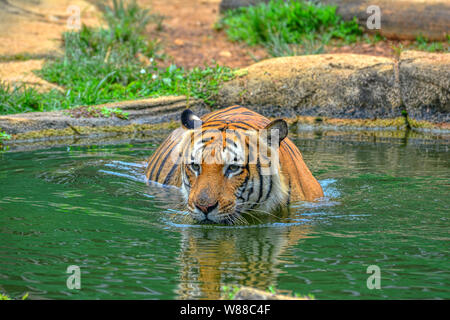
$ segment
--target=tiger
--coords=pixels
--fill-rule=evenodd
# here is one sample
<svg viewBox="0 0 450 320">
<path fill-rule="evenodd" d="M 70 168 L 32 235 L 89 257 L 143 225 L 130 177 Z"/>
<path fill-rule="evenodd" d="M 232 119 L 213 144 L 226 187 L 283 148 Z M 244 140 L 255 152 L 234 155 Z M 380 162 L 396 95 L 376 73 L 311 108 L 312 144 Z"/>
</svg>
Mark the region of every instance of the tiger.
<svg viewBox="0 0 450 320">
<path fill-rule="evenodd" d="M 185 109 L 181 115 L 181 126 L 172 132 L 150 157 L 144 173 L 147 181 L 179 188 L 184 197 L 189 215 L 198 223 L 211 223 L 231 225 L 245 222 L 243 215 L 252 212 L 269 213 L 284 207 L 288 207 L 293 201 L 314 201 L 324 196 L 323 190 L 306 165 L 299 150 L 288 137 L 288 125 L 284 119 L 271 120 L 251 110 L 237 105 L 209 113 L 199 118 L 191 109 Z"/>
</svg>

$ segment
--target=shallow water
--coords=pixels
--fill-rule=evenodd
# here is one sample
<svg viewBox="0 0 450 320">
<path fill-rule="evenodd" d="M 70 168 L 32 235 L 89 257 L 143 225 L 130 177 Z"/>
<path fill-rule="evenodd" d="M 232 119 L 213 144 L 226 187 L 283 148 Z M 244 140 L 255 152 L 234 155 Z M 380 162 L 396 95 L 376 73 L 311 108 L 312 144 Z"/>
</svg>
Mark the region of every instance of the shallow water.
<svg viewBox="0 0 450 320">
<path fill-rule="evenodd" d="M 407 143 L 403 140 L 361 141 L 352 137 L 331 137 L 317 135 L 294 139 L 309 166 L 324 188 L 326 199 L 316 204 L 300 203 L 295 205 L 289 217 L 243 226 L 198 225 L 186 223 L 185 214 L 180 208 L 181 197 L 176 189 L 148 186 L 143 179 L 144 161 L 158 145 L 148 143 L 121 145 L 59 148 L 29 152 L 7 152 L 0 155 L 0 291 L 18 298 L 28 291 L 30 299 L 155 299 L 218 298 L 223 285 L 239 284 L 265 289 L 272 287 L 301 294 L 313 294 L 317 299 L 450 298 L 449 247 L 449 144 L 442 142 Z M 81 289 L 68 289 L 66 269 L 71 265 L 79 266 L 81 271 Z M 377 265 L 381 271 L 380 289 L 369 289 L 367 267 Z"/>
</svg>

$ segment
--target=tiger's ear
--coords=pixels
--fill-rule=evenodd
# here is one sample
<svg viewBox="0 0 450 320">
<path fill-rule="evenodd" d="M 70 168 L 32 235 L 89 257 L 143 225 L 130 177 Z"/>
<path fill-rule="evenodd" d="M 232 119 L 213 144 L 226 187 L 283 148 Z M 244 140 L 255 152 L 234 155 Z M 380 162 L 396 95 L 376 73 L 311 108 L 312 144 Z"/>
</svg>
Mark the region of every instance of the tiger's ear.
<svg viewBox="0 0 450 320">
<path fill-rule="evenodd" d="M 278 137 L 279 139 L 278 144 L 279 144 L 287 137 L 288 133 L 288 126 L 286 122 L 282 119 L 278 119 L 269 123 L 264 129 L 267 133 L 267 140 L 269 145 L 273 144 L 272 143 L 271 139 L 273 134 L 277 134 L 276 133 L 272 133 L 274 129 L 275 130 L 278 130 Z"/>
<path fill-rule="evenodd" d="M 181 123 L 183 127 L 190 130 L 193 129 L 200 127 L 202 123 L 201 119 L 193 113 L 190 109 L 185 109 L 181 115 Z"/>
</svg>

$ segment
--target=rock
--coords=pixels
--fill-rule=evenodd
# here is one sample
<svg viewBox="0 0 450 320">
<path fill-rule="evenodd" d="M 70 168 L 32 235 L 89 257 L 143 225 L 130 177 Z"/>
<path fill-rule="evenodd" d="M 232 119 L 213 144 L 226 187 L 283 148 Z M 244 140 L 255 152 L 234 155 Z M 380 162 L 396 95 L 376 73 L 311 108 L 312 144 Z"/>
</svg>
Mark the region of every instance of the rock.
<svg viewBox="0 0 450 320">
<path fill-rule="evenodd" d="M 238 72 L 236 78 L 224 84 L 219 91 L 217 99 L 221 106 L 227 106 L 235 104 L 242 104 L 248 106 L 268 116 L 295 117 L 299 115 L 310 116 L 308 115 L 348 118 L 394 118 L 401 115 L 401 101 L 394 71 L 394 62 L 389 58 L 350 54 L 325 54 L 319 55 L 275 58 L 260 62 Z"/>
<path fill-rule="evenodd" d="M 446 36 L 450 29 L 450 1 L 446 0 L 399 0 L 395 1 L 389 0 L 379 0 L 375 2 L 371 0 L 321 0 L 320 2 L 325 4 L 338 6 L 337 13 L 342 16 L 344 20 L 350 21 L 356 16 L 360 25 L 366 28 L 367 20 L 372 13 L 367 13 L 367 8 L 372 5 L 376 5 L 380 8 L 381 14 L 381 28 L 378 30 L 372 30 L 388 38 L 397 39 L 404 39 L 415 40 L 418 36 L 422 36 L 430 40 L 447 41 Z"/>
<path fill-rule="evenodd" d="M 174 42 L 177 46 L 181 46 L 184 45 L 185 42 L 181 39 L 178 39 L 178 38 L 174 40 Z"/>
<path fill-rule="evenodd" d="M 224 57 L 231 57 L 232 55 L 230 51 L 224 50 L 225 51 L 220 51 L 219 54 L 219 56 Z"/>
<path fill-rule="evenodd" d="M 398 63 L 388 58 L 353 54 L 331 54 L 276 58 L 263 61 L 247 68 L 236 71 L 236 78 L 222 85 L 217 98 L 220 106 L 239 104 L 247 106 L 269 117 L 321 116 L 326 117 L 354 119 L 386 119 L 400 117 L 405 108 L 410 119 L 435 123 L 450 123 L 450 54 L 430 53 L 415 51 L 407 51 L 402 53 Z"/>
<path fill-rule="evenodd" d="M 450 122 L 450 54 L 444 54 L 430 53 L 415 51 L 406 51 L 401 54 L 399 66 L 400 83 L 402 99 L 410 118 L 416 120 L 424 120 L 436 123 Z"/>
</svg>

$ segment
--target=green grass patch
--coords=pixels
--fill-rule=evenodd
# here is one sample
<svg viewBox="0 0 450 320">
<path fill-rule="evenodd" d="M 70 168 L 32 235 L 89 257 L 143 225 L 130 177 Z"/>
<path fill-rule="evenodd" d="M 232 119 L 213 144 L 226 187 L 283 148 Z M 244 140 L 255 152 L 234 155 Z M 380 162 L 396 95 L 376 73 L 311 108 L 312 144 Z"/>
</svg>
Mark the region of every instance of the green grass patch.
<svg viewBox="0 0 450 320">
<path fill-rule="evenodd" d="M 415 42 L 412 46 L 417 49 L 420 50 L 430 52 L 445 52 L 445 51 L 449 52 L 450 46 L 450 35 L 447 36 L 447 41 L 445 42 L 430 41 L 426 38 L 422 36 L 417 37 Z"/>
<path fill-rule="evenodd" d="M 11 135 L 10 135 L 3 131 L 0 131 L 0 143 L 4 140 L 9 140 L 11 139 Z"/>
<path fill-rule="evenodd" d="M 107 7 L 104 15 L 109 27 L 94 29 L 83 26 L 79 32 L 69 32 L 64 34 L 65 55 L 59 59 L 47 62 L 39 73 L 44 79 L 70 89 L 66 95 L 69 105 L 88 105 L 153 96 L 170 95 L 185 95 L 203 99 L 208 103 L 213 103 L 209 100 L 216 90 L 219 83 L 230 78 L 232 74 L 230 69 L 217 66 L 213 67 L 198 68 L 187 71 L 173 65 L 165 69 L 159 68 L 155 59 L 160 58 L 158 42 L 147 39 L 144 34 L 147 25 L 157 19 L 149 11 L 139 8 L 134 1 L 126 5 L 121 1 L 114 1 L 112 7 Z"/>
<path fill-rule="evenodd" d="M 304 53 L 319 53 L 323 51 L 323 46 L 327 44 L 333 39 L 338 39 L 346 43 L 356 42 L 362 36 L 362 30 L 355 20 L 348 22 L 343 21 L 341 17 L 336 14 L 336 7 L 300 1 L 271 0 L 270 2 L 228 11 L 215 28 L 225 28 L 228 37 L 234 41 L 243 41 L 250 45 L 264 45 L 273 56 L 299 54 L 299 49 L 292 45 L 300 45 Z"/>
<path fill-rule="evenodd" d="M 0 82 L 0 114 L 8 114 L 20 112 L 26 112 L 50 110 L 59 109 L 66 105 L 65 96 L 61 92 L 54 90 L 44 93 L 39 92 L 35 89 L 24 85 L 10 85 L 4 82 Z"/>
<path fill-rule="evenodd" d="M 155 24 L 157 30 L 162 20 L 160 16 L 138 6 L 135 1 L 126 1 L 113 0 L 111 6 L 104 6 L 104 17 L 107 25 L 99 28 L 83 27 L 78 31 L 63 33 L 64 55 L 51 60 L 47 60 L 42 69 L 35 72 L 42 78 L 63 88 L 63 92 L 55 90 L 45 93 L 40 93 L 34 89 L 23 86 L 11 86 L 0 82 L 0 114 L 67 109 L 76 106 L 86 106 L 118 101 L 169 95 L 185 95 L 189 98 L 200 98 L 210 105 L 214 104 L 213 97 L 221 83 L 233 77 L 233 71 L 229 68 L 219 66 L 198 68 L 185 70 L 174 65 L 163 69 L 159 67 L 156 61 L 163 57 L 159 43 L 155 40 L 149 39 L 145 32 L 148 25 Z"/>
<path fill-rule="evenodd" d="M 230 285 L 232 286 L 222 286 L 221 289 L 221 296 L 223 300 L 232 300 L 236 297 L 235 296 L 239 290 L 239 287 L 235 285 Z"/>
<path fill-rule="evenodd" d="M 96 118 L 100 117 L 107 118 L 116 117 L 122 119 L 128 119 L 128 113 L 119 108 L 114 108 L 103 106 L 88 106 L 84 107 L 74 108 L 64 113 L 70 116 L 76 118 L 84 117 L 89 118 L 93 117 Z"/>
</svg>

